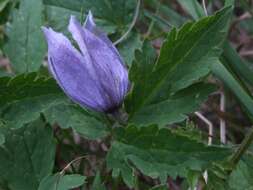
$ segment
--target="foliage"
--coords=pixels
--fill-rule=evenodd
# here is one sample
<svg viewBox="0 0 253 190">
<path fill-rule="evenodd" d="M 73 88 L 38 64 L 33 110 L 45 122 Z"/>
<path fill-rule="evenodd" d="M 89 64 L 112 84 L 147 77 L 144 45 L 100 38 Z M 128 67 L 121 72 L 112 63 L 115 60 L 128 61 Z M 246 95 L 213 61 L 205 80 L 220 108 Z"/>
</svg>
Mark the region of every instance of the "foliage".
<svg viewBox="0 0 253 190">
<path fill-rule="evenodd" d="M 206 1 L 206 11 L 201 1 L 193 0 L 144 0 L 138 9 L 138 0 L 21 0 L 0 0 L 0 190 L 68 190 L 72 189 L 93 190 L 138 189 L 145 190 L 190 189 L 200 188 L 208 190 L 252 190 L 253 164 L 252 147 L 248 147 L 253 140 L 251 130 L 253 113 L 252 82 L 252 58 L 248 49 L 252 44 L 243 45 L 251 40 L 252 32 L 251 4 L 247 1 L 218 0 Z M 48 71 L 46 45 L 41 26 L 47 26 L 68 36 L 75 47 L 76 45 L 68 30 L 69 17 L 74 14 L 78 20 L 83 23 L 90 9 L 99 30 L 104 31 L 113 43 L 124 37 L 116 46 L 128 70 L 130 83 L 128 93 L 121 106 L 109 113 L 101 113 L 81 106 L 67 97 Z M 218 120 L 226 122 L 227 129 L 226 133 L 227 143 L 220 145 Z M 226 104 L 224 112 L 220 103 L 220 92 L 225 94 Z M 207 145 L 208 138 L 212 138 L 213 145 Z M 239 156 L 238 162 L 232 159 L 235 155 Z M 245 39 L 241 39 L 238 31 Z M 198 110 L 198 117 L 194 116 Z M 86 81 L 79 83 L 85 85 Z"/>
<path fill-rule="evenodd" d="M 1 144 L 0 153 L 0 169 L 1 173 L 0 178 L 1 184 L 6 188 L 12 189 L 27 190 L 33 190 L 37 188 L 41 180 L 47 175 L 51 174 L 53 168 L 55 153 L 55 142 L 53 137 L 53 133 L 51 127 L 45 125 L 45 123 L 39 120 L 34 122 L 19 129 L 10 129 L 7 127 L 2 127 L 0 132 L 4 137 L 4 143 Z"/>
<path fill-rule="evenodd" d="M 215 161 L 223 159 L 229 155 L 229 149 L 224 149 L 217 147 L 209 147 L 183 136 L 173 133 L 167 129 L 159 129 L 155 126 L 151 126 L 143 127 L 139 129 L 133 125 L 125 129 L 119 129 L 116 136 L 117 140 L 112 145 L 111 149 L 108 154 L 107 160 L 107 164 L 109 168 L 113 169 L 113 176 L 117 177 L 121 173 L 125 183 L 132 187 L 134 186 L 134 169 L 135 167 L 144 174 L 153 178 L 159 178 L 163 184 L 165 183 L 168 175 L 174 178 L 178 176 L 186 177 L 190 170 L 201 171 L 209 164 Z"/>
<path fill-rule="evenodd" d="M 38 190 L 53 190 L 57 189 L 62 190 L 67 190 L 79 187 L 80 186 L 85 182 L 85 178 L 84 176 L 73 174 L 75 175 L 67 175 L 61 176 L 60 174 L 56 174 L 52 176 L 48 176 L 44 178 L 41 182 L 40 186 L 39 186 Z"/>
<path fill-rule="evenodd" d="M 43 22 L 43 9 L 42 0 L 21 0 L 19 10 L 13 10 L 13 20 L 12 24 L 8 27 L 7 31 L 7 35 L 9 39 L 8 43 L 6 44 L 5 51 L 12 63 L 13 69 L 16 73 L 30 72 L 38 70 L 42 63 L 45 53 L 45 42 L 44 44 L 42 33 L 40 28 Z"/>
</svg>

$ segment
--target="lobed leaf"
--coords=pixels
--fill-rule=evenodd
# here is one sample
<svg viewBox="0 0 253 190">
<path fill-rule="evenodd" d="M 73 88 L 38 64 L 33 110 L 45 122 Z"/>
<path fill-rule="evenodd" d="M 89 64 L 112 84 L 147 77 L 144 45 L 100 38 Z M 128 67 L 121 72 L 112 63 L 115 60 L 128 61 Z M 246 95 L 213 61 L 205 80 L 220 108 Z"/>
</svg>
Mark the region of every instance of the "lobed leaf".
<svg viewBox="0 0 253 190">
<path fill-rule="evenodd" d="M 213 16 L 201 19 L 200 21 L 186 24 L 178 31 L 174 28 L 169 34 L 161 49 L 159 58 L 155 64 L 142 64 L 149 58 L 151 63 L 153 60 L 145 50 L 142 56 L 139 55 L 135 65 L 139 65 L 139 69 L 130 75 L 137 75 L 140 71 L 145 74 L 140 74 L 141 76 L 146 75 L 144 79 L 132 77 L 134 86 L 130 102 L 131 104 L 130 117 L 150 103 L 154 101 L 159 101 L 163 100 L 173 93 L 189 86 L 197 81 L 202 77 L 208 74 L 212 63 L 217 62 L 221 52 L 219 48 L 225 38 L 226 31 L 224 31 L 224 25 L 227 25 L 230 17 L 231 8 L 226 8 Z M 164 94 L 168 96 L 162 96 L 159 94 Z M 140 59 L 146 57 L 144 60 Z"/>
<path fill-rule="evenodd" d="M 8 41 L 4 49 L 5 52 L 9 58 L 11 62 L 12 68 L 15 73 L 20 73 L 37 71 L 41 66 L 46 52 L 46 48 L 43 35 L 41 29 L 43 22 L 43 7 L 42 0 L 21 0 L 19 10 L 14 10 L 13 21 L 9 27 L 7 31 Z"/>
<path fill-rule="evenodd" d="M 27 74 L 22 74 L 13 78 L 9 77 L 4 77 L 0 78 L 0 116 L 7 126 L 11 128 L 20 128 L 25 124 L 33 121 L 40 117 L 41 114 L 44 114 L 46 120 L 52 124 L 57 123 L 63 128 L 67 128 L 71 127 L 84 136 L 93 139 L 105 136 L 107 133 L 105 126 L 100 119 L 87 111 L 72 103 L 67 99 L 58 86 L 52 78 L 39 77 L 36 73 L 31 73 Z"/>
<path fill-rule="evenodd" d="M 10 129 L 6 127 L 0 127 L 0 134 L 4 135 L 5 139 L 4 143 L 0 146 L 0 182 L 4 183 L 9 189 L 14 190 L 32 190 L 37 189 L 40 182 L 47 175 L 51 174 L 53 167 L 54 163 L 55 151 L 55 143 L 53 137 L 53 132 L 50 127 L 44 125 L 46 124 L 39 120 L 19 129 Z"/>
<path fill-rule="evenodd" d="M 107 165 L 109 169 L 112 169 L 114 177 L 121 175 L 125 183 L 130 187 L 134 187 L 134 174 L 135 168 L 142 172 L 143 174 L 153 178 L 159 178 L 162 182 L 166 181 L 168 175 L 175 178 L 176 176 L 186 177 L 189 171 L 193 170 L 196 171 L 202 171 L 208 167 L 213 162 L 224 159 L 230 154 L 230 150 L 225 148 L 215 147 L 208 146 L 186 137 L 176 134 L 165 128 L 159 129 L 155 126 L 150 126 L 139 128 L 133 126 L 125 128 L 119 128 L 115 136 L 116 140 L 113 144 L 107 156 Z"/>
</svg>

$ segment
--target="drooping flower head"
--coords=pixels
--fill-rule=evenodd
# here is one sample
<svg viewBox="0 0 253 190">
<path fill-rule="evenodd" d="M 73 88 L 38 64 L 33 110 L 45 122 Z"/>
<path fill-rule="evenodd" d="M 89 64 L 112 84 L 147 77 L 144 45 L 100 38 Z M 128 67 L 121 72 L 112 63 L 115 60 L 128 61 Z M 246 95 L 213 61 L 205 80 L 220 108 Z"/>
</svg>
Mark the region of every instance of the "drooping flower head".
<svg viewBox="0 0 253 190">
<path fill-rule="evenodd" d="M 107 36 L 99 29 L 95 25 L 91 12 L 90 11 L 83 26 L 79 23 L 75 17 L 71 16 L 68 28 L 79 48 L 79 49 L 76 48 L 71 44 L 70 40 L 60 33 L 56 32 L 50 28 L 43 27 L 42 28 L 48 43 L 48 63 L 51 73 L 65 93 L 74 101 L 80 105 L 101 112 L 112 112 L 120 106 L 127 92 L 129 84 L 128 73 L 120 56 L 117 50 Z"/>
</svg>

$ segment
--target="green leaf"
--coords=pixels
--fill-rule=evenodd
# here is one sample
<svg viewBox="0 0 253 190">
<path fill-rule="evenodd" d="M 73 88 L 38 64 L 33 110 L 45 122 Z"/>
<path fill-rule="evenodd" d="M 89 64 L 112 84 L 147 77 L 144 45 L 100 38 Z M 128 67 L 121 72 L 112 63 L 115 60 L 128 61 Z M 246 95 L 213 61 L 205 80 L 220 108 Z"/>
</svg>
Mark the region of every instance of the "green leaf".
<svg viewBox="0 0 253 190">
<path fill-rule="evenodd" d="M 19 129 L 10 129 L 6 127 L 0 127 L 0 134 L 3 134 L 5 138 L 5 142 L 1 145 L 0 150 L 0 180 L 6 183 L 11 190 L 33 190 L 37 189 L 40 181 L 47 175 L 51 174 L 53 167 L 54 163 L 55 151 L 55 145 L 53 137 L 53 132 L 51 128 L 45 125 L 42 121 L 39 120 Z"/>
<path fill-rule="evenodd" d="M 195 189 L 196 186 L 197 188 L 197 184 L 198 186 L 200 176 L 203 175 L 201 172 L 191 171 L 189 171 L 187 177 L 187 181 L 191 190 Z"/>
<path fill-rule="evenodd" d="M 253 85 L 253 71 L 238 54 L 229 43 L 230 42 L 226 42 L 224 48 L 224 50 L 222 58 L 223 58 L 222 61 L 229 67 L 239 76 L 249 83 L 251 85 Z"/>
<path fill-rule="evenodd" d="M 251 95 L 245 90 L 244 85 L 240 83 L 234 75 L 228 70 L 226 68 L 221 62 L 217 63 L 214 63 L 212 67 L 212 71 L 214 74 L 216 76 L 223 81 L 226 86 L 230 89 L 241 103 L 246 110 L 250 118 L 253 119 L 253 100 Z"/>
<path fill-rule="evenodd" d="M 108 133 L 107 129 L 101 118 L 96 117 L 83 109 L 77 106 L 72 104 L 67 104 L 61 103 L 59 104 L 54 106 L 49 108 L 49 109 L 44 112 L 46 118 L 51 124 L 56 123 L 57 123 L 63 128 L 68 128 L 70 127 L 81 135 L 87 138 L 92 139 L 96 139 L 100 138 L 105 137 Z"/>
<path fill-rule="evenodd" d="M 1 33 L 2 33 L 3 36 L 3 32 L 4 33 L 6 33 L 6 27 L 4 25 L 8 24 L 7 23 L 11 18 L 11 14 L 14 8 L 17 4 L 17 0 L 0 0 L 0 25 L 3 25 L 5 31 L 0 32 Z M 4 47 L 1 47 L 3 44 L 1 44 L 1 40 L 0 41 L 0 50 L 1 49 Z M 0 34 L 0 39 L 1 39 L 1 37 L 3 38 L 4 37 Z M 0 53 L 1 55 L 1 50 Z M 5 40 L 6 42 L 6 39 Z"/>
<path fill-rule="evenodd" d="M 30 73 L 28 74 L 22 74 L 13 78 L 9 77 L 4 77 L 0 78 L 0 116 L 9 127 L 16 128 L 22 127 L 25 124 L 35 120 L 43 113 L 46 120 L 52 124 L 57 123 L 63 128 L 67 128 L 71 127 L 79 133 L 84 136 L 92 139 L 104 137 L 107 133 L 106 129 L 104 124 L 98 116 L 96 117 L 91 113 L 70 102 L 57 85 L 54 79 L 50 78 L 40 77 L 35 73 Z"/>
<path fill-rule="evenodd" d="M 227 173 L 225 169 L 221 166 L 218 165 L 213 167 L 209 170 L 208 171 L 208 178 L 206 186 L 205 185 L 204 190 L 217 190 L 215 189 L 224 190 L 228 190 L 229 188 L 227 182 Z"/>
<path fill-rule="evenodd" d="M 204 16 L 205 16 L 204 10 L 203 9 L 197 0 L 177 0 L 186 11 L 196 20 Z"/>
<path fill-rule="evenodd" d="M 5 142 L 5 136 L 2 134 L 0 134 L 0 146 L 2 146 Z"/>
<path fill-rule="evenodd" d="M 43 7 L 42 0 L 21 0 L 19 10 L 14 10 L 13 21 L 7 31 L 8 41 L 5 48 L 5 52 L 9 58 L 13 69 L 16 73 L 20 73 L 36 71 L 40 68 L 41 65 L 46 52 L 45 44 L 43 35 L 41 29 L 43 22 Z"/>
<path fill-rule="evenodd" d="M 217 166 L 210 168 L 212 169 L 208 171 L 208 181 L 207 186 L 203 189 L 208 190 L 217 190 L 215 189 L 224 190 L 252 190 L 253 184 L 252 179 L 253 175 L 252 170 L 253 172 L 253 157 L 251 153 L 243 156 L 240 161 L 236 166 L 235 168 L 230 166 L 228 168 L 224 163 L 221 165 L 215 165 Z"/>
<path fill-rule="evenodd" d="M 13 128 L 17 128 L 21 127 L 25 124 L 35 120 L 39 117 L 42 112 L 50 108 L 50 107 L 58 104 L 66 99 L 65 97 L 53 79 L 50 79 L 42 77 L 38 77 L 36 73 L 31 73 L 27 74 L 22 74 L 17 76 L 13 78 L 9 77 L 4 77 L 0 78 L 0 92 L 1 90 L 0 98 L 0 116 L 6 123 L 8 125 Z"/>
<path fill-rule="evenodd" d="M 225 6 L 224 4 L 225 8 L 227 6 L 234 6 L 235 2 L 235 0 L 225 0 Z"/>
<path fill-rule="evenodd" d="M 77 175 L 78 174 L 67 175 L 61 176 L 58 172 L 57 174 L 48 176 L 44 178 L 39 187 L 38 190 L 71 190 L 71 189 L 79 187 L 85 183 L 86 176 L 85 178 L 85 176 Z"/>
<path fill-rule="evenodd" d="M 0 0 L 0 12 L 2 12 L 9 2 L 11 0 Z"/>
<path fill-rule="evenodd" d="M 79 12 L 64 8 L 56 6 L 54 6 L 46 5 L 46 18 L 47 22 L 50 27 L 54 28 L 54 30 L 63 32 L 64 33 L 68 36 L 69 36 L 68 30 L 67 30 L 69 22 L 70 17 L 71 15 L 75 15 L 77 18 L 81 18 L 81 22 L 85 22 L 84 21 L 83 19 L 86 17 Z M 95 18 L 95 21 L 98 27 L 102 29 L 101 30 L 108 34 L 111 34 L 116 32 L 116 30 L 117 26 L 105 20 Z"/>
<path fill-rule="evenodd" d="M 228 183 L 230 188 L 230 190 L 242 190 L 240 189 L 247 190 L 252 190 L 253 188 L 253 180 L 252 182 L 253 174 L 253 157 L 251 156 L 247 156 L 241 160 L 231 174 L 228 179 Z"/>
<path fill-rule="evenodd" d="M 119 30 L 125 30 L 127 25 L 131 22 L 134 14 L 134 12 L 136 5 L 136 1 L 134 0 L 127 0 L 129 1 L 121 0 L 105 0 L 107 1 L 101 0 L 86 1 L 84 0 L 72 0 L 71 2 L 68 0 L 44 0 L 44 4 L 56 6 L 66 8 L 74 11 L 81 12 L 81 11 L 86 13 L 90 10 L 91 10 L 95 17 L 101 19 L 105 20 L 112 25 L 117 26 Z"/>
<path fill-rule="evenodd" d="M 156 186 L 150 189 L 151 190 L 168 190 L 168 187 L 165 185 L 158 185 L 160 186 Z"/>
<path fill-rule="evenodd" d="M 45 6 L 46 14 L 46 20 L 49 26 L 53 28 L 54 30 L 59 31 L 66 33 L 67 31 L 67 27 L 69 23 L 69 20 L 71 15 L 75 15 L 78 18 L 82 17 L 80 16 L 82 15 L 78 12 L 67 9 L 61 7 L 51 6 Z"/>
<path fill-rule="evenodd" d="M 126 64 L 129 65 L 131 65 L 134 59 L 135 53 L 136 50 L 140 50 L 142 47 L 142 42 L 139 34 L 137 33 L 132 33 L 126 40 L 118 45 L 118 47 L 120 54 L 124 59 Z"/>
<path fill-rule="evenodd" d="M 140 96 L 144 95 L 143 94 L 142 92 L 147 90 L 145 89 L 148 88 L 150 84 L 148 82 L 150 79 L 150 72 L 152 69 L 154 65 L 153 64 L 155 61 L 156 57 L 156 53 L 151 44 L 146 41 L 143 44 L 142 51 L 137 51 L 135 56 L 136 58 L 130 69 L 129 74 L 130 81 L 132 81 L 134 87 L 133 87 L 132 91 L 128 96 L 125 101 L 126 110 L 130 113 L 134 111 L 137 108 L 135 108 L 140 100 Z"/>
<path fill-rule="evenodd" d="M 164 21 L 168 22 L 169 24 L 170 25 L 178 27 L 182 26 L 186 21 L 186 19 L 185 17 L 181 15 L 173 9 L 172 5 L 165 3 L 165 2 L 163 3 L 159 1 L 155 0 L 150 0 L 144 3 L 148 4 L 148 5 L 153 8 L 155 7 L 159 7 L 159 12 L 164 18 L 164 20 L 158 19 L 156 19 L 157 23 L 164 24 L 165 24 Z M 144 15 L 146 12 L 145 10 Z M 148 9 L 147 11 L 149 11 Z"/>
<path fill-rule="evenodd" d="M 156 64 L 153 64 L 153 56 L 150 55 L 149 48 L 144 48 L 143 54 L 138 54 L 132 70 L 130 70 L 130 77 L 134 87 L 126 102 L 126 106 L 131 119 L 134 115 L 138 115 L 139 110 L 145 110 L 147 105 L 148 106 L 153 103 L 158 103 L 167 99 L 176 92 L 189 86 L 198 81 L 209 73 L 212 62 L 217 62 L 221 52 L 219 48 L 225 38 L 226 31 L 224 29 L 230 19 L 231 8 L 226 8 L 212 16 L 204 18 L 197 22 L 185 24 L 178 32 L 175 28 L 171 31 L 163 45 L 161 51 L 160 56 Z"/>
<path fill-rule="evenodd" d="M 185 114 L 191 113 L 197 110 L 202 102 L 207 99 L 210 94 L 217 89 L 212 85 L 200 83 L 191 86 L 188 88 L 178 92 L 170 98 L 164 101 L 160 102 L 156 104 L 152 104 L 148 106 L 145 106 L 145 109 L 141 109 L 138 113 L 131 118 L 130 122 L 140 125 L 156 124 L 160 126 L 166 126 L 167 124 L 171 124 L 185 120 L 188 116 Z"/>
<path fill-rule="evenodd" d="M 124 181 L 129 187 L 133 187 L 134 183 L 134 173 L 135 167 L 145 175 L 154 178 L 159 178 L 162 182 L 162 183 L 166 181 L 168 175 L 175 178 L 176 176 L 187 177 L 188 171 L 194 170 L 195 171 L 202 171 L 208 167 L 212 162 L 224 159 L 230 154 L 230 150 L 224 148 L 208 146 L 180 135 L 176 134 L 165 128 L 159 129 L 155 126 L 151 126 L 139 128 L 133 126 L 125 128 L 118 128 L 115 135 L 116 141 L 112 143 L 112 146 L 107 156 L 107 166 L 113 170 L 113 176 L 115 177 L 121 174 Z"/>
<path fill-rule="evenodd" d="M 100 173 L 101 172 L 97 172 L 96 176 L 93 182 L 91 190 L 106 190 L 105 186 L 103 185 L 101 180 Z"/>
</svg>

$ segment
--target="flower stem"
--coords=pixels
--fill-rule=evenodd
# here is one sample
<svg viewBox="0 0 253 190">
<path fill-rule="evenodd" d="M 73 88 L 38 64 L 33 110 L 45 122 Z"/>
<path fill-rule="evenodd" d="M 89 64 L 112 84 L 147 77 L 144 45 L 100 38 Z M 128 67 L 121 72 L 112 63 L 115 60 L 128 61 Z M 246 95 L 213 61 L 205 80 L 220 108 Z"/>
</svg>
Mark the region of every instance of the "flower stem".
<svg viewBox="0 0 253 190">
<path fill-rule="evenodd" d="M 116 110 L 116 111 L 112 113 L 112 115 L 116 121 L 120 124 L 124 126 L 127 124 L 127 115 L 124 111 L 123 109 L 120 109 Z"/>
<path fill-rule="evenodd" d="M 243 154 L 244 154 L 251 144 L 253 140 L 253 129 L 251 129 L 251 131 L 245 138 L 241 144 L 238 149 L 234 154 L 231 159 L 232 160 L 230 160 L 234 167 L 235 167 L 240 160 Z"/>
</svg>

